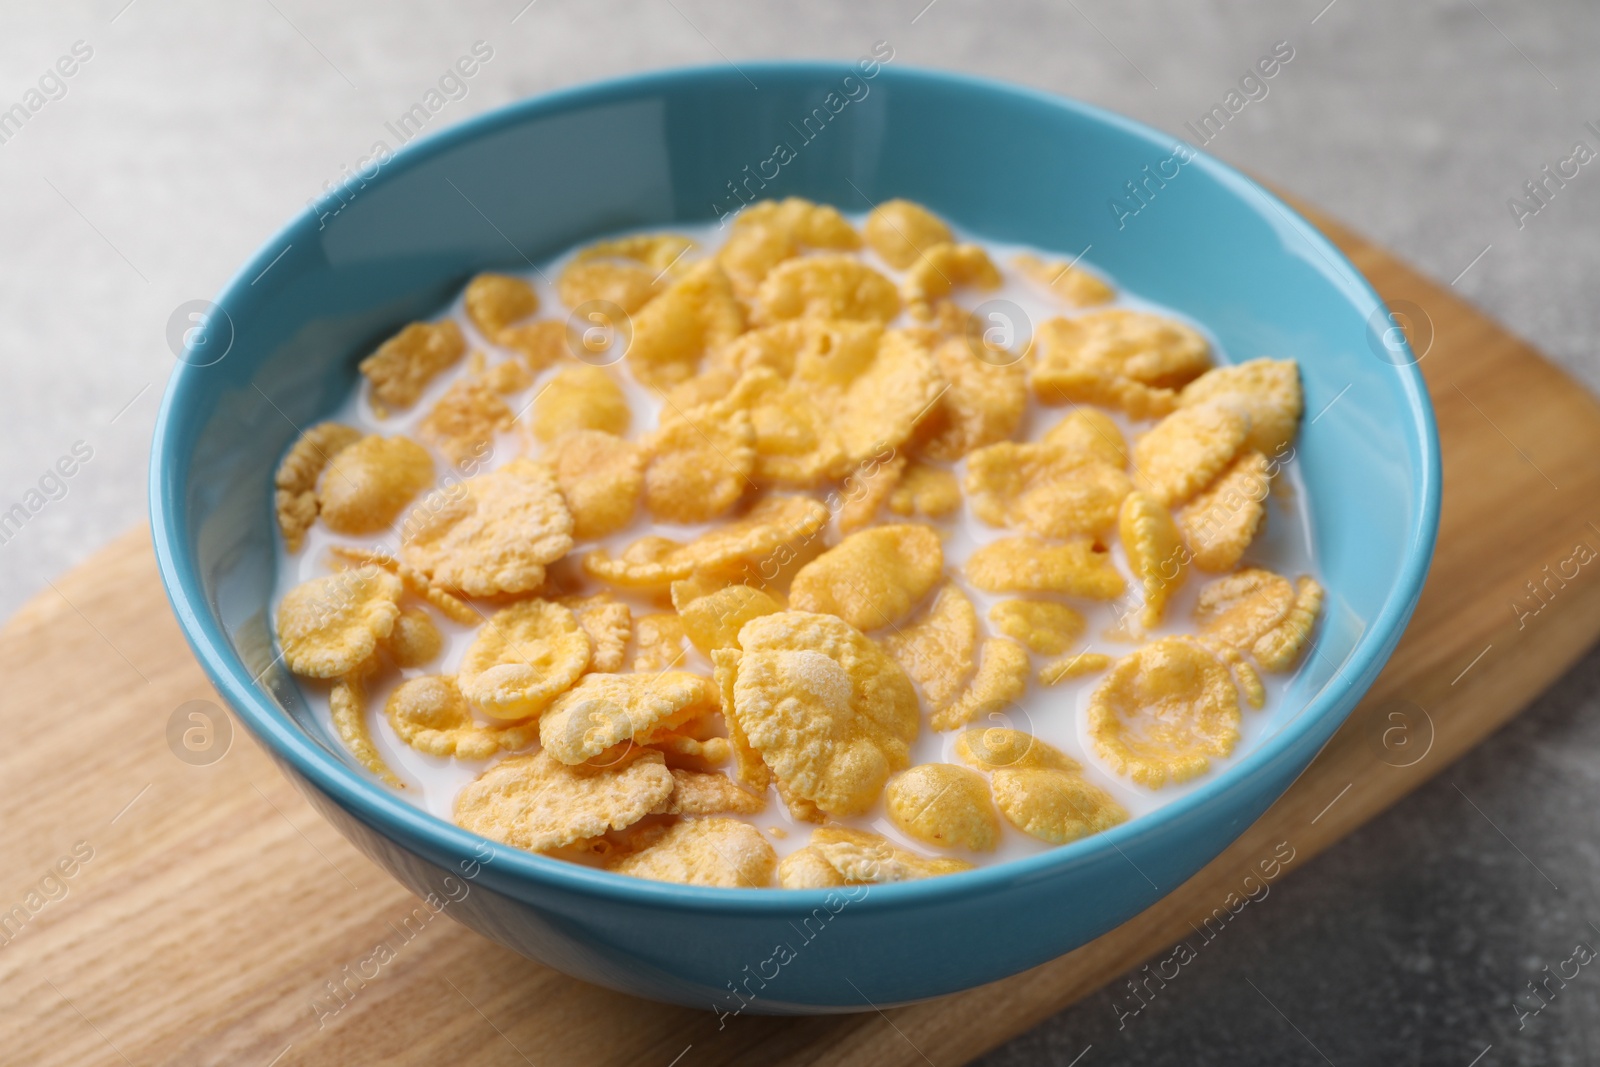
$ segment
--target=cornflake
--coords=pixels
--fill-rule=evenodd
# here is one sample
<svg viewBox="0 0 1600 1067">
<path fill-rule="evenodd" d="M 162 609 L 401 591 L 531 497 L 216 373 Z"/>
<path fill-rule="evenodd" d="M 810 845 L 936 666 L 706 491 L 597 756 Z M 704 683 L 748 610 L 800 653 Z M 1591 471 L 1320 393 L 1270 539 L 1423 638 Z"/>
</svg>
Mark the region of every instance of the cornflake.
<svg viewBox="0 0 1600 1067">
<path fill-rule="evenodd" d="M 411 323 L 384 343 L 371 355 L 360 361 L 359 370 L 371 383 L 374 406 L 381 418 L 388 410 L 402 410 L 412 405 L 435 376 L 458 361 L 466 352 L 465 340 L 457 324 L 449 320 L 437 323 Z"/>
<path fill-rule="evenodd" d="M 978 448 L 1005 440 L 1016 434 L 1026 410 L 1027 398 L 1026 367 L 1020 362 L 999 364 L 980 359 L 964 336 L 944 340 L 934 350 L 934 357 L 946 385 L 934 406 L 918 427 L 916 447 L 921 454 L 937 460 L 956 461 Z"/>
<path fill-rule="evenodd" d="M 645 537 L 627 548 L 618 560 L 602 550 L 587 555 L 582 563 L 586 572 L 600 580 L 628 588 L 666 588 L 671 582 L 689 577 L 695 570 L 732 572 L 745 565 L 758 571 L 762 580 L 769 580 L 799 551 L 826 523 L 830 514 L 822 503 L 805 496 L 776 496 L 763 499 L 740 519 L 713 529 L 686 546 L 660 537 Z"/>
<path fill-rule="evenodd" d="M 979 635 L 976 612 L 967 596 L 954 583 L 946 583 L 921 619 L 882 637 L 883 647 L 917 685 L 932 711 L 938 712 L 957 697 L 976 668 Z"/>
<path fill-rule="evenodd" d="M 1046 655 L 1059 655 L 1075 644 L 1085 631 L 1087 624 L 1082 615 L 1069 606 L 1051 601 L 1011 599 L 1000 602 L 989 610 L 989 619 L 1000 633 L 1021 643 L 1033 652 Z"/>
<path fill-rule="evenodd" d="M 406 590 L 423 599 L 454 621 L 467 625 L 475 625 L 483 620 L 482 614 L 464 601 L 431 582 L 425 575 L 383 551 L 374 549 L 355 549 L 334 544 L 330 550 L 335 557 L 358 566 L 377 566 L 398 577 Z"/>
<path fill-rule="evenodd" d="M 847 478 L 842 492 L 843 500 L 838 509 L 838 527 L 841 533 L 850 534 L 873 523 L 884 503 L 899 481 L 907 465 L 906 456 L 897 455 L 883 463 L 871 463 L 852 472 Z"/>
<path fill-rule="evenodd" d="M 853 534 L 803 567 L 794 577 L 790 591 L 790 606 L 797 611 L 834 614 L 860 631 L 892 626 L 904 621 L 942 575 L 943 553 L 937 534 L 925 526 L 906 524 L 875 527 Z"/>
<path fill-rule="evenodd" d="M 534 461 L 519 458 L 490 473 L 478 475 L 428 495 L 411 513 L 403 527 L 402 557 L 432 581 L 470 596 L 528 592 L 539 587 L 544 580 L 545 565 L 564 556 L 572 545 L 573 520 L 550 470 Z"/>
<path fill-rule="evenodd" d="M 644 488 L 646 505 L 653 516 L 664 521 L 683 523 L 707 522 L 731 510 L 750 486 L 755 464 L 754 434 L 748 411 L 725 399 L 682 411 L 666 410 L 658 429 L 647 436 L 642 445 L 646 458 Z"/>
<path fill-rule="evenodd" d="M 579 430 L 601 431 L 619 436 L 627 431 L 631 420 L 630 409 L 625 395 L 611 374 L 603 368 L 581 364 L 559 370 L 532 401 L 531 430 L 537 440 L 548 443 Z"/>
<path fill-rule="evenodd" d="M 779 612 L 783 607 L 767 593 L 746 584 L 734 584 L 696 595 L 691 582 L 679 581 L 671 585 L 671 595 L 685 633 L 692 644 L 708 658 L 717 648 L 738 648 L 738 635 L 744 624 L 754 618 Z"/>
<path fill-rule="evenodd" d="M 868 217 L 863 229 L 867 244 L 893 268 L 903 270 L 911 266 L 927 251 L 939 245 L 954 242 L 953 233 L 944 222 L 921 205 L 902 199 L 893 199 L 879 204 Z"/>
<path fill-rule="evenodd" d="M 990 783 L 996 805 L 1006 820 L 1023 832 L 1054 845 L 1061 845 L 1110 828 L 1127 820 L 1129 814 L 1105 790 L 1086 781 L 1081 775 L 1052 769 L 1023 767 L 1002 769 L 994 772 Z"/>
<path fill-rule="evenodd" d="M 683 659 L 686 631 L 682 618 L 673 613 L 654 613 L 640 616 L 635 622 L 636 657 L 632 665 L 633 670 L 639 672 L 664 670 L 675 666 Z"/>
<path fill-rule="evenodd" d="M 1027 690 L 1030 667 L 1027 651 L 1019 644 L 1007 637 L 987 638 L 982 642 L 977 670 L 972 682 L 955 702 L 933 713 L 929 722 L 936 731 L 947 731 L 962 726 L 982 716 L 1000 712 L 1020 699 Z"/>
<path fill-rule="evenodd" d="M 1209 348 L 1202 336 L 1186 325 L 1148 313 L 1110 308 L 1071 318 L 1052 318 L 1039 326 L 1034 341 L 1035 363 L 1031 380 L 1038 399 L 1045 403 L 1079 402 L 1120 408 L 1137 419 L 1170 413 L 1177 404 L 1177 390 L 1210 368 Z"/>
<path fill-rule="evenodd" d="M 285 455 L 275 474 L 275 509 L 278 525 L 288 551 L 292 553 L 300 549 L 305 531 L 314 523 L 318 512 L 317 483 L 320 475 L 333 455 L 362 437 L 360 431 L 338 423 L 326 422 L 312 427 L 299 436 Z"/>
<path fill-rule="evenodd" d="M 1293 361 L 1262 358 L 1240 364 L 1214 368 L 1185 386 L 1178 401 L 1182 408 L 1215 401 L 1240 412 L 1247 418 L 1249 427 L 1244 447 L 1269 455 L 1280 455 L 1293 441 L 1303 408 L 1303 399 L 1297 364 Z"/>
<path fill-rule="evenodd" d="M 539 719 L 539 738 L 545 752 L 567 764 L 582 763 L 625 741 L 645 741 L 653 731 L 662 731 L 720 706 L 716 689 L 710 678 L 681 671 L 628 674 L 589 674 L 552 702 Z"/>
<path fill-rule="evenodd" d="M 572 518 L 572 536 L 578 540 L 585 541 L 603 537 L 627 527 L 633 521 L 645 482 L 642 454 L 638 446 L 617 436 L 597 430 L 578 430 L 565 435 L 552 446 L 543 458 L 550 467 Z"/>
<path fill-rule="evenodd" d="M 1128 450 L 1124 436 L 1114 420 L 1099 410 L 1080 407 L 1066 415 L 1044 435 L 1041 443 L 1063 447 L 1086 457 L 1096 459 L 1119 470 L 1125 470 L 1128 460 Z"/>
<path fill-rule="evenodd" d="M 646 385 L 663 390 L 694 375 L 706 353 L 730 341 L 745 329 L 744 313 L 724 272 L 712 261 L 694 267 L 633 315 L 632 340 L 625 357 L 635 377 Z"/>
<path fill-rule="evenodd" d="M 632 633 L 632 615 L 630 607 L 609 594 L 603 592 L 587 597 L 564 597 L 561 603 L 573 611 L 580 626 L 589 637 L 592 645 L 592 652 L 588 670 L 596 672 L 613 673 L 621 670 L 627 645 Z"/>
<path fill-rule="evenodd" d="M 972 286 L 982 290 L 991 290 L 999 287 L 1001 280 L 999 272 L 983 249 L 978 245 L 946 243 L 929 248 L 908 268 L 901 286 L 902 300 L 914 318 L 926 322 L 934 317 L 933 302 L 950 294 L 957 286 Z"/>
<path fill-rule="evenodd" d="M 492 342 L 506 328 L 533 315 L 539 308 L 538 297 L 530 285 L 521 279 L 502 274 L 483 273 L 474 277 L 465 290 L 464 303 L 468 316 L 480 332 Z"/>
<path fill-rule="evenodd" d="M 808 845 L 785 857 L 778 869 L 779 883 L 785 888 L 824 888 L 843 885 L 883 884 L 941 876 L 974 869 L 972 863 L 949 857 L 928 857 L 895 846 L 886 838 L 870 832 L 839 826 L 823 826 L 813 831 Z"/>
<path fill-rule="evenodd" d="M 752 792 L 737 784 L 724 774 L 692 771 L 674 768 L 672 772 L 674 780 L 674 789 L 663 814 L 695 816 L 730 813 L 741 814 L 758 814 L 766 809 L 766 797 Z"/>
<path fill-rule="evenodd" d="M 954 764 L 931 763 L 915 766 L 891 779 L 886 792 L 886 807 L 889 818 L 902 832 L 926 843 L 942 847 L 961 847 L 976 851 L 992 851 L 998 843 L 1000 828 L 989 794 L 989 787 L 982 775 Z"/>
<path fill-rule="evenodd" d="M 672 825 L 660 838 L 641 850 L 628 853 L 608 865 L 611 871 L 636 877 L 688 885 L 734 888 L 762 888 L 770 885 L 778 863 L 776 853 L 760 832 L 747 823 L 730 818 L 712 817 L 685 820 Z"/>
<path fill-rule="evenodd" d="M 535 374 L 578 353 L 565 321 L 551 319 L 521 323 L 502 329 L 495 339 L 497 344 L 513 349 L 520 355 L 527 370 Z"/>
<path fill-rule="evenodd" d="M 1072 773 L 1080 771 L 1081 765 L 1075 760 L 1046 743 L 1022 731 L 1003 727 L 973 727 L 959 735 L 955 744 L 956 755 L 965 762 L 985 771 L 1032 768 L 1057 770 Z"/>
<path fill-rule="evenodd" d="M 1258 535 L 1265 521 L 1265 502 L 1271 486 L 1268 460 L 1259 452 L 1247 449 L 1204 491 L 1195 497 L 1179 516 L 1178 520 L 1195 566 L 1204 571 L 1227 572 L 1236 567 L 1244 552 Z"/>
<path fill-rule="evenodd" d="M 371 659 L 380 642 L 389 636 L 400 613 L 398 602 L 403 587 L 399 579 L 375 567 L 362 567 L 308 580 L 289 590 L 277 608 L 277 633 L 287 667 L 297 675 L 319 678 L 338 678 L 352 673 Z"/>
<path fill-rule="evenodd" d="M 1296 589 L 1288 579 L 1261 568 L 1247 568 L 1209 583 L 1200 590 L 1194 615 L 1202 638 L 1221 647 L 1248 650 L 1288 620 L 1298 598 Z"/>
<path fill-rule="evenodd" d="M 1078 308 L 1107 303 L 1115 298 L 1115 290 L 1093 274 L 1062 261 L 1044 261 L 1027 253 L 1013 258 L 1013 266 L 1021 273 L 1050 292 L 1058 299 L 1072 307 Z"/>
<path fill-rule="evenodd" d="M 1097 673 L 1108 668 L 1113 662 L 1112 657 L 1103 653 L 1086 651 L 1074 655 L 1062 656 L 1048 662 L 1038 671 L 1038 679 L 1041 685 L 1051 686 L 1092 673 Z"/>
<path fill-rule="evenodd" d="M 385 646 L 396 666 L 404 668 L 416 667 L 433 660 L 439 655 L 443 647 L 443 637 L 425 611 L 414 608 L 402 610 L 386 642 Z"/>
<path fill-rule="evenodd" d="M 1231 462 L 1244 444 L 1249 426 L 1247 418 L 1228 408 L 1209 402 L 1184 408 L 1168 416 L 1135 442 L 1133 457 L 1136 483 L 1163 506 L 1172 507 L 1185 503 L 1213 481 Z"/>
<path fill-rule="evenodd" d="M 525 389 L 532 379 L 519 363 L 507 362 L 485 370 L 476 355 L 479 364 L 472 373 L 454 382 L 419 424 L 418 432 L 458 468 L 491 452 L 497 434 L 512 427 L 516 417 L 501 395 Z"/>
<path fill-rule="evenodd" d="M 367 697 L 365 683 L 371 667 L 370 663 L 363 665 L 350 674 L 340 678 L 331 689 L 329 700 L 331 718 L 336 732 L 347 749 L 362 766 L 394 788 L 404 788 L 404 784 L 388 766 L 373 744 L 366 721 Z"/>
<path fill-rule="evenodd" d="M 1319 583 L 1308 576 L 1299 578 L 1294 602 L 1282 620 L 1255 640 L 1249 651 L 1263 669 L 1273 672 L 1287 671 L 1294 664 L 1308 640 L 1322 604 L 1323 590 Z"/>
<path fill-rule="evenodd" d="M 347 535 L 371 534 L 387 529 L 410 501 L 434 482 L 434 463 L 425 448 L 402 436 L 387 438 L 368 434 L 334 454 L 319 482 L 318 497 L 320 515 L 330 530 Z"/>
<path fill-rule="evenodd" d="M 1002 442 L 980 449 L 968 456 L 965 486 L 972 511 L 983 521 L 993 526 L 1006 526 L 1044 537 L 1062 538 L 1103 532 L 1116 522 L 1120 505 L 1133 486 L 1125 474 L 1118 468 L 1059 445 Z"/>
<path fill-rule="evenodd" d="M 913 461 L 906 469 L 905 473 L 889 495 L 888 506 L 891 513 L 908 517 L 914 515 L 930 518 L 941 518 L 951 514 L 961 507 L 962 499 L 960 484 L 954 473 L 946 469 Z"/>
<path fill-rule="evenodd" d="M 799 254 L 804 247 L 851 251 L 860 247 L 860 236 L 835 208 L 792 197 L 781 201 L 764 201 L 751 206 L 735 216 L 732 232 L 717 258 L 743 298 L 752 299 L 764 279 L 774 266 Z"/>
<path fill-rule="evenodd" d="M 1226 664 L 1212 651 L 1193 639 L 1170 637 L 1156 641 L 1117 662 L 1091 696 L 1088 708 L 1088 731 L 1100 755 L 1118 772 L 1149 788 L 1185 781 L 1207 770 L 1211 758 L 1228 756 L 1239 739 L 1240 712 L 1237 688 Z"/>
<path fill-rule="evenodd" d="M 1119 518 L 1119 534 L 1131 568 L 1142 587 L 1143 599 L 1140 621 L 1147 630 L 1158 625 L 1170 596 L 1186 577 L 1188 556 L 1177 527 L 1170 513 L 1150 496 L 1140 491 L 1133 491 L 1123 501 Z"/>
<path fill-rule="evenodd" d="M 893 282 L 857 259 L 844 255 L 817 255 L 783 261 L 770 271 L 760 285 L 757 298 L 763 321 L 769 323 L 801 317 L 857 320 L 886 323 L 899 315 L 901 300 Z"/>
<path fill-rule="evenodd" d="M 571 687 L 589 664 L 592 644 L 569 608 L 548 601 L 533 599 L 516 603 L 493 614 L 479 631 L 464 655 L 458 674 L 458 684 L 463 694 L 475 705 L 496 719 L 516 720 L 540 713 L 551 701 Z"/>
<path fill-rule="evenodd" d="M 823 813 L 841 817 L 863 813 L 875 803 L 890 773 L 909 765 L 909 745 L 918 732 L 920 715 L 916 695 L 904 672 L 879 648 L 850 625 L 830 615 L 791 611 L 755 618 L 742 628 L 731 705 L 722 709 L 789 795 L 814 806 Z"/>
<path fill-rule="evenodd" d="M 674 781 L 659 752 L 637 748 L 614 758 L 610 753 L 591 764 L 568 766 L 541 752 L 501 760 L 461 791 L 454 806 L 457 825 L 488 838 L 531 851 L 547 851 L 631 826 L 666 802 L 673 789 Z"/>
<path fill-rule="evenodd" d="M 501 751 L 527 747 L 538 737 L 538 724 L 487 726 L 474 721 L 466 700 L 452 677 L 438 675 L 425 675 L 405 681 L 392 692 L 386 704 L 385 714 L 399 738 L 413 748 L 428 755 L 473 760 L 486 759 Z"/>
<path fill-rule="evenodd" d="M 1098 600 L 1114 600 L 1125 591 L 1126 582 L 1112 564 L 1109 553 L 1098 548 L 1086 538 L 1058 544 L 1031 537 L 1013 537 L 998 540 L 982 546 L 969 557 L 963 569 L 969 581 L 986 592 L 1052 592 Z"/>
</svg>

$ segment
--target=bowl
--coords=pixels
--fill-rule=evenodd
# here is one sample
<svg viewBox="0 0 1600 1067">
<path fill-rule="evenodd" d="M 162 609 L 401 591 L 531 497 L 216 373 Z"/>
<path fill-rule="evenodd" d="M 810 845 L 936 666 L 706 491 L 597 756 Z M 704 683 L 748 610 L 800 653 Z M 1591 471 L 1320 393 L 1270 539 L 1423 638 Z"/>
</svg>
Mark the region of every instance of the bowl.
<svg viewBox="0 0 1600 1067">
<path fill-rule="evenodd" d="M 727 1014 L 856 1011 L 938 996 L 1011 975 L 1077 947 L 1146 908 L 1213 859 L 1283 793 L 1339 727 L 1389 656 L 1417 599 L 1435 539 L 1440 481 L 1436 433 L 1423 382 L 1378 297 L 1342 255 L 1303 219 L 1241 174 L 1153 129 L 1081 103 L 1006 84 L 904 67 L 882 53 L 859 64 L 781 63 L 666 71 L 552 93 L 496 110 L 394 152 L 375 154 L 333 194 L 316 200 L 245 265 L 188 334 L 161 408 L 151 457 L 152 532 L 165 587 L 188 640 L 221 696 L 317 809 L 370 858 L 454 918 L 512 949 L 593 984 Z M 1152 815 L 1027 859 L 927 881 L 810 891 L 693 888 L 616 876 L 489 842 L 411 806 L 361 771 L 317 722 L 276 656 L 268 613 L 275 568 L 271 484 L 275 465 L 297 430 L 331 413 L 357 382 L 356 362 L 402 323 L 437 312 L 480 269 L 522 269 L 579 241 L 622 229 L 719 219 L 753 196 L 799 195 L 856 212 L 896 195 L 919 201 L 978 236 L 1086 256 L 1129 288 L 1203 322 L 1235 357 L 1292 356 L 1300 361 L 1307 410 L 1298 447 L 1327 602 L 1314 645 L 1253 751 Z"/>
</svg>

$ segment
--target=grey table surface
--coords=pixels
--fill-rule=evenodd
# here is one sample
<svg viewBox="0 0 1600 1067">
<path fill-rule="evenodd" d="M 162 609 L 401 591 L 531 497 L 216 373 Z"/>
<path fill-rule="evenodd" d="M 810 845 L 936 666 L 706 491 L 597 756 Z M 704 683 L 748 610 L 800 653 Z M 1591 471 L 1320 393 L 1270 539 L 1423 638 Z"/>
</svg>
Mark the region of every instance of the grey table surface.
<svg viewBox="0 0 1600 1067">
<path fill-rule="evenodd" d="M 899 62 L 977 72 L 1084 98 L 1177 133 L 1220 100 L 1254 61 L 1286 40 L 1295 58 L 1207 149 L 1306 198 L 1407 258 L 1531 340 L 1591 388 L 1600 388 L 1600 303 L 1587 295 L 1600 255 L 1600 167 L 1583 167 L 1534 214 L 1510 209 L 1525 183 L 1572 155 L 1576 141 L 1600 150 L 1600 19 L 1590 3 L 1440 0 L 1228 0 L 1191 4 L 937 0 L 715 3 L 699 0 L 316 4 L 306 0 L 104 0 L 0 5 L 0 107 L 25 98 L 63 55 L 88 53 L 69 80 L 43 82 L 50 97 L 0 152 L 0 512 L 23 499 L 61 455 L 86 446 L 93 456 L 0 551 L 0 615 L 145 515 L 145 451 L 172 356 L 165 339 L 168 316 L 182 301 L 212 295 L 257 245 L 359 157 L 476 40 L 494 54 L 440 118 L 452 122 L 528 94 L 636 70 L 773 57 L 855 57 L 888 40 Z M 1600 938 L 1593 888 L 1599 868 L 1600 654 L 1592 654 L 1520 719 L 1416 794 L 1290 878 L 1135 1019 L 1119 1029 L 1112 991 L 1091 998 L 991 1054 L 983 1064 L 1580 1064 L 1600 1061 L 1600 968 L 1586 966 L 1534 1015 L 1524 986 Z"/>
</svg>

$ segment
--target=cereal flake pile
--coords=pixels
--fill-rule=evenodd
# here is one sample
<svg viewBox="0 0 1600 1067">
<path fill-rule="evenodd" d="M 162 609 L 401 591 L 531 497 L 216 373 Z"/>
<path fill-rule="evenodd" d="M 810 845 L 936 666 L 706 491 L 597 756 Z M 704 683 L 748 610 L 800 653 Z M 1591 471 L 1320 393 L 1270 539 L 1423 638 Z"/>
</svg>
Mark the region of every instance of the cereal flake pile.
<svg viewBox="0 0 1600 1067">
<path fill-rule="evenodd" d="M 326 574 L 293 587 L 276 608 L 277 637 L 289 670 L 328 683 L 332 724 L 356 760 L 391 786 L 405 788 L 371 739 L 367 691 L 376 677 L 398 678 L 380 711 L 399 741 L 433 757 L 494 761 L 455 798 L 455 822 L 496 841 L 633 876 L 695 885 L 821 887 L 923 878 L 969 869 L 1010 830 L 1059 845 L 1119 824 L 1128 814 L 1079 761 L 1023 731 L 996 725 L 1029 689 L 1096 675 L 1085 731 L 1104 768 L 1150 789 L 1198 776 L 1239 742 L 1243 706 L 1262 707 L 1265 673 L 1293 669 L 1322 606 L 1318 583 L 1243 564 L 1302 414 L 1297 365 L 1272 358 L 1213 368 L 1207 341 L 1184 323 L 1111 304 L 1117 294 L 1089 270 L 1021 255 L 1005 267 L 1063 308 L 1015 350 L 978 331 L 957 299 L 999 288 L 1003 268 L 918 204 L 884 202 L 858 228 L 832 208 L 793 198 L 748 206 L 714 252 L 674 234 L 634 235 L 589 246 L 568 261 L 555 286 L 564 307 L 546 318 L 529 283 L 497 273 L 476 276 L 464 292 L 465 321 L 412 322 L 359 364 L 378 420 L 432 401 L 409 438 L 324 422 L 299 437 L 276 472 L 276 513 L 287 551 L 299 552 L 313 525 L 371 544 L 331 547 Z M 568 309 L 607 308 L 629 324 L 624 357 L 612 364 L 568 320 Z M 1082 647 L 1093 602 L 1127 605 L 1109 639 L 1132 648 L 1120 657 Z M 810 831 L 780 862 L 760 817 L 775 802 Z M 949 529 L 963 511 L 995 534 L 960 561 L 945 558 Z M 1189 633 L 1152 636 L 1184 583 L 1200 583 Z M 911 763 L 922 731 L 953 731 L 952 762 Z M 525 454 L 488 469 L 477 464 L 503 432 L 519 433 Z M 457 668 L 445 674 L 441 620 L 472 635 Z M 658 398 L 656 425 L 641 428 L 623 383 Z M 861 826 L 880 811 L 904 837 L 897 842 Z M 1130 443 L 1118 423 L 1144 425 Z"/>
</svg>

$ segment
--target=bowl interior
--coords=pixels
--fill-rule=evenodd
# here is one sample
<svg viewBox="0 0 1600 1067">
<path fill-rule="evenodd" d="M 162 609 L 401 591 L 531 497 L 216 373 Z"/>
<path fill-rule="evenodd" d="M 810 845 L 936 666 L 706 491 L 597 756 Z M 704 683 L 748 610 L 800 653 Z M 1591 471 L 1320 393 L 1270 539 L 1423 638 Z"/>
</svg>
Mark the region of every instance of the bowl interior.
<svg viewBox="0 0 1600 1067">
<path fill-rule="evenodd" d="M 267 618 L 275 564 L 270 486 L 275 463 L 300 428 L 328 415 L 356 383 L 356 362 L 405 321 L 437 312 L 479 269 L 525 269 L 580 240 L 620 229 L 714 219 L 756 196 L 802 195 L 854 213 L 895 195 L 920 201 L 979 237 L 1032 244 L 1095 263 L 1134 291 L 1205 323 L 1235 360 L 1268 355 L 1300 360 L 1307 412 L 1297 447 L 1328 604 L 1315 648 L 1278 705 L 1260 749 L 1175 807 L 1194 807 L 1303 729 L 1327 736 L 1392 646 L 1421 586 L 1437 521 L 1437 459 L 1427 398 L 1405 352 L 1380 343 L 1377 297 L 1341 256 L 1280 203 L 1228 168 L 1200 156 L 1180 160 L 1174 139 L 1086 106 L 1006 86 L 890 65 L 873 72 L 827 63 L 677 71 L 561 93 L 495 112 L 417 144 L 309 208 L 259 253 L 218 299 L 231 329 L 226 355 L 179 365 L 163 407 L 153 462 L 152 509 L 158 553 L 185 630 L 226 697 L 260 736 L 335 794 L 402 818 L 318 724 L 276 658 Z"/>
</svg>

